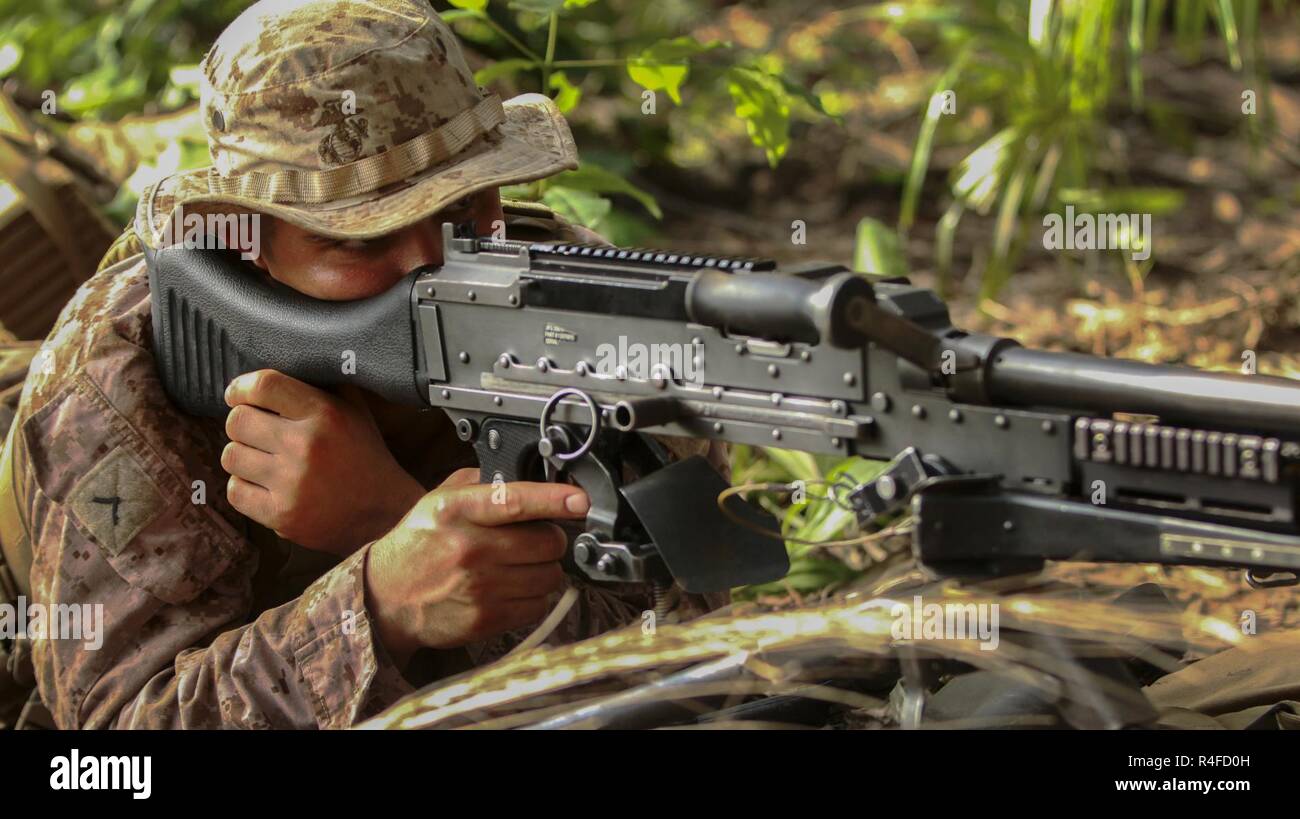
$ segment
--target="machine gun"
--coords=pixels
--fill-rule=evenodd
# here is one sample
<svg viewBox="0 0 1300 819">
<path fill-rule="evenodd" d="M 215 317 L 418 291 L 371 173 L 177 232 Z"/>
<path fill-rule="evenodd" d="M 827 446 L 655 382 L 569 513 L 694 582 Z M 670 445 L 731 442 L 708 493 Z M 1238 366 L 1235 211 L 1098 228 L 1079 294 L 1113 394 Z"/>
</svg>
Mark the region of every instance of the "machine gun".
<svg viewBox="0 0 1300 819">
<path fill-rule="evenodd" d="M 940 298 L 904 279 L 875 279 L 823 262 L 782 268 L 767 260 L 576 244 L 539 244 L 477 237 L 444 224 L 444 265 L 417 269 L 383 295 L 344 304 L 315 300 L 247 270 L 233 253 L 173 247 L 148 252 L 155 350 L 163 383 L 174 403 L 194 415 L 224 415 L 223 389 L 238 374 L 268 367 L 324 388 L 351 382 L 394 402 L 443 409 L 478 453 L 483 481 L 570 480 L 584 487 L 593 502 L 583 532 L 572 542 L 572 563 L 595 581 L 678 581 L 691 592 L 778 579 L 789 567 L 773 518 L 733 496 L 721 501 L 727 482 L 699 456 L 673 463 L 653 436 L 679 436 L 893 461 L 878 477 L 846 498 L 864 526 L 912 505 L 914 555 L 924 566 L 945 574 L 1001 574 L 1034 569 L 1048 559 L 1241 566 L 1255 585 L 1293 584 L 1300 566 L 1297 488 L 1300 484 L 1300 383 L 1024 348 L 1013 340 L 955 329 Z M 339 364 L 350 353 L 355 372 Z"/>
</svg>

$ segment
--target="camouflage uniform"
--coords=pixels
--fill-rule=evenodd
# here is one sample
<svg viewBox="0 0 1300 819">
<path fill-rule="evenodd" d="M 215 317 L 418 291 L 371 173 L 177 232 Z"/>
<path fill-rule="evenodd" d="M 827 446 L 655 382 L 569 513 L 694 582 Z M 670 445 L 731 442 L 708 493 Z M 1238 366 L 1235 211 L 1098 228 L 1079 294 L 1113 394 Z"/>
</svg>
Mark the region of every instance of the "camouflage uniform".
<svg viewBox="0 0 1300 819">
<path fill-rule="evenodd" d="M 369 544 L 342 560 L 291 545 L 237 513 L 225 499 L 220 456 L 225 440 L 222 421 L 184 416 L 166 398 L 155 370 L 147 272 L 137 245 L 119 241 L 101 271 L 80 287 L 42 348 L 54 363 L 27 378 L 9 444 L 14 498 L 30 548 L 31 565 L 14 568 L 30 582 L 29 599 L 44 604 L 103 603 L 104 645 L 94 652 L 74 640 L 19 641 L 18 655 L 60 727 L 344 727 L 370 716 L 413 690 L 373 634 L 363 589 Z M 312 205 L 301 189 L 285 200 L 282 182 L 248 186 L 249 173 L 294 173 L 294 185 L 318 172 L 401 150 L 414 136 L 447 123 L 478 98 L 454 37 L 423 4 L 398 0 L 290 0 L 255 5 L 234 22 L 205 59 L 203 98 L 215 168 L 165 180 L 143 196 L 135 227 L 145 241 L 156 241 L 174 204 L 206 201 L 257 207 L 319 233 L 359 238 L 408 225 L 475 190 L 543 175 L 576 165 L 567 126 L 545 97 L 505 103 L 506 118 L 448 161 L 433 149 L 431 166 L 400 183 L 380 182 L 384 192 L 331 190 L 335 199 Z M 580 601 L 551 641 L 589 635 L 638 618 L 649 601 L 584 588 Z M 429 452 L 437 453 L 436 463 L 399 459 L 428 489 L 474 458 L 440 413 L 430 413 Z M 418 683 L 499 656 L 521 637 L 515 633 L 461 649 L 423 652 L 410 673 Z M 512 238 L 598 239 L 541 209 L 510 206 L 506 226 Z M 333 81 L 320 65 L 353 66 L 337 83 L 357 91 L 358 118 L 351 119 L 285 76 L 323 87 Z M 420 76 L 399 65 L 403 56 L 430 69 Z M 387 64 L 373 42 L 396 43 Z M 207 502 L 194 502 L 201 486 Z"/>
</svg>

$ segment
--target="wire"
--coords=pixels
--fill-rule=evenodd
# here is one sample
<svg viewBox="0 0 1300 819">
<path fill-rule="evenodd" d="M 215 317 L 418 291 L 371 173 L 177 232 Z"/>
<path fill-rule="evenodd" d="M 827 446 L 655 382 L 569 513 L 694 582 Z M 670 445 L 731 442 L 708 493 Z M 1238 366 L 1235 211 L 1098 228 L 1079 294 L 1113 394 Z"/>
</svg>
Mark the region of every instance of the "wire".
<svg viewBox="0 0 1300 819">
<path fill-rule="evenodd" d="M 543 621 L 526 639 L 504 655 L 503 659 L 523 653 L 541 644 L 554 631 L 567 615 L 578 598 L 578 589 L 570 585 L 550 613 Z"/>
<path fill-rule="evenodd" d="M 833 489 L 824 497 L 843 509 L 853 509 L 834 494 L 834 488 L 854 488 L 845 483 L 822 480 L 812 480 L 793 483 L 749 483 L 731 487 L 718 494 L 717 504 L 724 515 L 735 524 L 766 537 L 795 545 L 819 547 L 833 547 L 863 545 L 895 535 L 910 532 L 910 519 L 877 532 L 849 539 L 820 541 L 797 538 L 770 531 L 738 516 L 729 509 L 725 502 L 730 497 L 749 491 L 793 491 L 811 484 L 829 484 Z"/>
</svg>

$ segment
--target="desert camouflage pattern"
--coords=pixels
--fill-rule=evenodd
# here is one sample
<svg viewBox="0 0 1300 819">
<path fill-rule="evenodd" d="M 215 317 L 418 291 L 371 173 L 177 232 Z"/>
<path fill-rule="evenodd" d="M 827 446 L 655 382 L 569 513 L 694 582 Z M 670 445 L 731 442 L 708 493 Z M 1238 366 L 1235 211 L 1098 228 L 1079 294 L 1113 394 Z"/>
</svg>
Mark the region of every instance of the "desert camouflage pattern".
<svg viewBox="0 0 1300 819">
<path fill-rule="evenodd" d="M 225 441 L 222 421 L 184 416 L 166 399 L 153 362 L 147 273 L 142 257 L 137 254 L 105 267 L 79 289 L 41 350 L 55 365 L 32 371 L 23 388 L 14 430 L 15 491 L 31 537 L 31 600 L 45 604 L 100 603 L 104 606 L 104 643 L 96 652 L 75 640 L 31 640 L 19 648 L 57 725 L 64 728 L 341 728 L 355 724 L 437 677 L 496 659 L 523 639 L 526 630 L 447 652 L 427 652 L 421 669 L 408 678 L 398 671 L 372 633 L 365 605 L 363 574 L 368 545 L 341 562 L 287 542 L 238 514 L 223 497 L 227 478 L 218 460 Z M 638 621 L 650 602 L 638 593 L 623 596 L 585 585 L 578 603 L 548 642 L 570 641 Z M 405 452 L 400 460 L 430 489 L 475 457 L 440 413 L 431 413 L 430 448 L 439 457 L 416 463 Z M 537 206 L 508 204 L 507 232 L 513 238 L 587 241 L 595 237 Z M 723 602 L 688 596 L 679 614 L 688 616 Z M 206 487 L 206 503 L 194 503 L 196 480 Z M 669 443 L 685 455 L 700 442 Z M 726 461 L 719 447 L 706 453 L 718 464 Z"/>
<path fill-rule="evenodd" d="M 334 198 L 322 204 L 271 202 L 220 191 L 210 181 L 210 172 L 226 180 L 251 173 L 320 172 L 389 152 L 473 108 L 487 95 L 474 81 L 454 33 L 422 0 L 263 0 L 247 8 L 218 39 L 201 63 L 201 112 L 213 166 L 169 176 L 143 194 L 136 216 L 151 244 L 157 243 L 176 206 L 210 202 L 238 205 L 275 215 L 321 235 L 359 239 L 390 233 L 438 211 L 451 202 L 477 190 L 538 179 L 578 165 L 570 129 L 553 102 L 543 95 L 527 94 L 505 102 L 505 121 L 450 159 L 378 190 Z"/>
</svg>

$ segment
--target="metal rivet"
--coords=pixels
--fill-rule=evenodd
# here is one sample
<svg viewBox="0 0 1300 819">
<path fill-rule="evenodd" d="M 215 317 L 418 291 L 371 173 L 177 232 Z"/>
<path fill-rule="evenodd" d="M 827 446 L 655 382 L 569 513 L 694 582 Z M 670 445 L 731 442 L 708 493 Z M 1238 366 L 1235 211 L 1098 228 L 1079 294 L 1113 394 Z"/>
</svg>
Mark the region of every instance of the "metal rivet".
<svg viewBox="0 0 1300 819">
<path fill-rule="evenodd" d="M 499 406 L 503 406 L 503 400 L 501 396 L 494 396 L 493 401 L 494 405 Z"/>
<path fill-rule="evenodd" d="M 774 440 L 779 440 L 783 437 L 780 429 L 773 429 L 771 435 Z"/>
<path fill-rule="evenodd" d="M 1011 520 L 1007 520 L 1003 522 L 1002 527 L 1005 531 L 1013 531 L 1015 527 L 1013 522 Z"/>
<path fill-rule="evenodd" d="M 544 357 L 538 359 L 537 364 L 537 368 L 539 371 L 544 373 L 549 371 L 550 363 L 548 359 Z"/>
<path fill-rule="evenodd" d="M 723 388 L 719 386 L 712 387 L 712 394 L 714 398 L 720 400 L 723 396 L 724 392 Z"/>
<path fill-rule="evenodd" d="M 713 427 L 713 431 L 716 433 L 723 433 L 724 425 L 720 422 L 714 422 Z"/>
<path fill-rule="evenodd" d="M 441 397 L 445 400 L 450 400 L 450 391 L 444 388 L 441 392 Z"/>
<path fill-rule="evenodd" d="M 913 416 L 918 419 L 925 419 L 927 413 L 925 408 L 919 404 L 913 406 L 911 411 Z"/>
<path fill-rule="evenodd" d="M 845 415 L 847 412 L 847 406 L 844 401 L 834 400 L 830 404 L 831 411 L 838 415 Z"/>
<path fill-rule="evenodd" d="M 743 355 L 745 351 L 745 346 L 739 343 L 735 345 L 734 349 L 737 355 Z"/>
<path fill-rule="evenodd" d="M 805 350 L 800 353 L 800 359 L 805 362 L 810 362 L 812 356 L 810 351 Z"/>
<path fill-rule="evenodd" d="M 846 372 L 843 376 L 843 382 L 848 386 L 853 386 L 856 382 L 856 378 L 854 374 L 850 372 Z"/>
<path fill-rule="evenodd" d="M 770 397 L 771 402 L 775 407 L 781 405 L 782 397 L 780 393 L 772 393 Z"/>
<path fill-rule="evenodd" d="M 502 354 L 498 360 L 499 365 L 503 368 L 509 368 L 511 365 L 511 360 L 509 354 Z"/>
<path fill-rule="evenodd" d="M 469 290 L 467 293 L 467 297 L 469 301 L 476 301 L 477 295 L 475 291 Z"/>
<path fill-rule="evenodd" d="M 995 417 L 994 421 L 996 426 L 1000 428 L 1005 429 L 1009 426 L 1009 421 L 1005 415 L 1000 414 Z"/>
<path fill-rule="evenodd" d="M 512 306 L 517 305 L 519 300 L 517 295 L 513 294 L 508 296 L 508 303 Z"/>
<path fill-rule="evenodd" d="M 575 366 L 575 370 L 579 376 L 586 376 L 589 371 L 588 363 L 584 360 L 579 360 Z"/>
<path fill-rule="evenodd" d="M 779 368 L 774 364 L 769 364 L 767 368 L 767 372 L 769 376 L 774 377 L 779 377 Z"/>
<path fill-rule="evenodd" d="M 951 421 L 955 423 L 960 423 L 963 419 L 963 415 L 959 409 L 954 408 L 949 411 L 948 416 Z"/>
<path fill-rule="evenodd" d="M 1046 420 L 1041 423 L 1041 428 L 1044 433 L 1050 435 L 1054 434 L 1056 430 L 1055 425 L 1052 421 Z"/>
<path fill-rule="evenodd" d="M 461 351 L 458 357 L 461 363 L 469 363 L 470 359 L 469 353 L 465 351 Z"/>
<path fill-rule="evenodd" d="M 840 447 L 842 443 L 841 439 L 837 437 L 832 437 L 830 440 L 832 447 Z"/>
<path fill-rule="evenodd" d="M 871 404 L 873 408 L 880 412 L 889 412 L 891 407 L 891 398 L 882 392 L 877 392 L 871 396 Z"/>
<path fill-rule="evenodd" d="M 435 288 L 433 286 L 429 286 L 426 290 L 426 295 L 429 297 L 434 297 L 436 292 Z"/>
</svg>

